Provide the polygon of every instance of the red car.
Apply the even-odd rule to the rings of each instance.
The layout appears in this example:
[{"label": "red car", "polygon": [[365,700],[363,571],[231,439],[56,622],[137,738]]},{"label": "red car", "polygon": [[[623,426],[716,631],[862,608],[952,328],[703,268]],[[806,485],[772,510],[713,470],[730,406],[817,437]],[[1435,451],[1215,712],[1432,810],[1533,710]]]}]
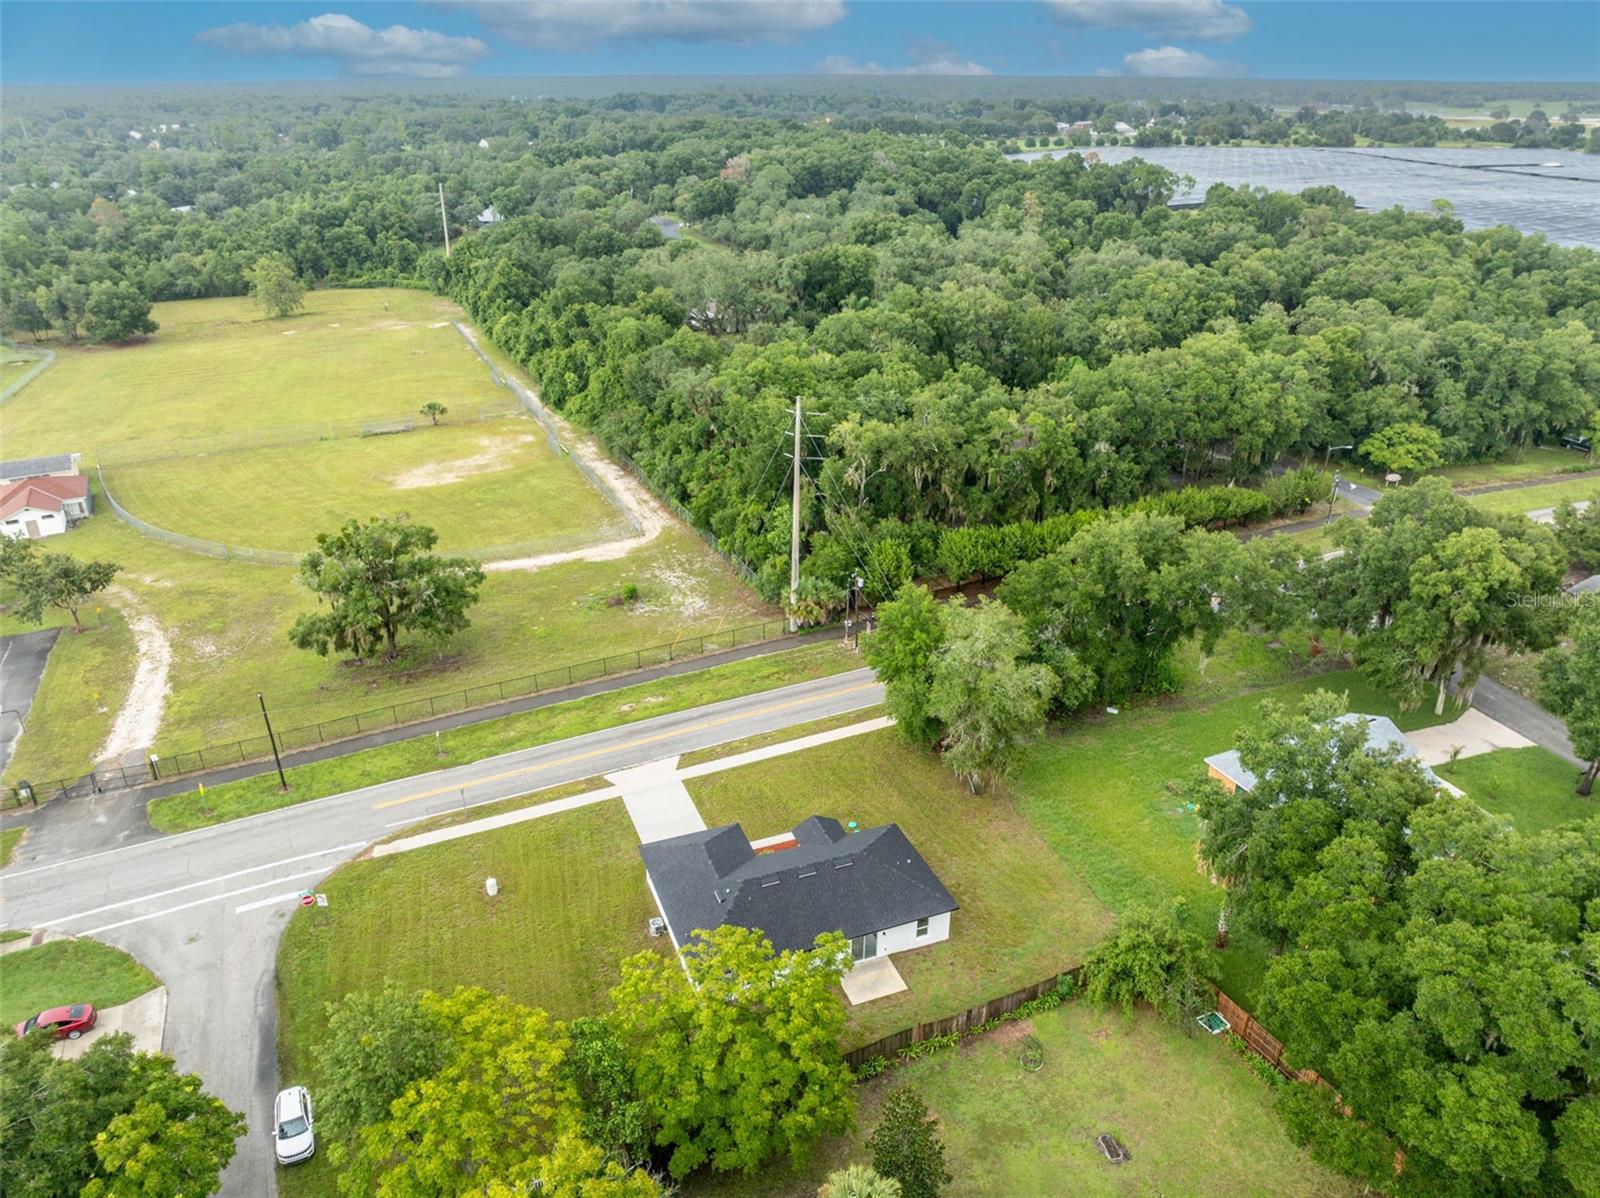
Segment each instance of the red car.
[{"label": "red car", "polygon": [[37,1028],[42,1028],[52,1031],[55,1038],[77,1039],[96,1025],[97,1011],[92,1004],[77,1004],[47,1009],[15,1026],[18,1037],[24,1037]]}]

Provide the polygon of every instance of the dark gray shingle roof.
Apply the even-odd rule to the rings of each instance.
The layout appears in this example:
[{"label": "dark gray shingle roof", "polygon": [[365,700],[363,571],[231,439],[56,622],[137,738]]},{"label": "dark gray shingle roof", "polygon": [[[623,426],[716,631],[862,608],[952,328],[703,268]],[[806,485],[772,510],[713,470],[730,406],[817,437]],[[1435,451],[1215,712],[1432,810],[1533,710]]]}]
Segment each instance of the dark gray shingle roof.
[{"label": "dark gray shingle roof", "polygon": [[73,454],[59,454],[0,462],[0,479],[20,479],[40,475],[49,474],[73,468]]},{"label": "dark gray shingle roof", "polygon": [[639,850],[665,915],[680,943],[699,931],[730,924],[762,930],[777,951],[809,948],[819,933],[837,930],[852,938],[956,910],[957,904],[896,824],[847,834],[836,820],[815,815],[793,829],[797,845],[780,851],[756,854],[737,823],[642,845]]}]

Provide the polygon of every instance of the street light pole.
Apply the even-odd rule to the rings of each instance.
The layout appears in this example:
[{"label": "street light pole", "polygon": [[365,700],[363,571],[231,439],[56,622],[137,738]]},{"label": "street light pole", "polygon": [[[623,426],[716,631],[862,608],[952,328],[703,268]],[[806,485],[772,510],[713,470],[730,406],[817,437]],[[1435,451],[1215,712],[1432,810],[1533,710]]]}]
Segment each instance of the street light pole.
[{"label": "street light pole", "polygon": [[1331,457],[1331,453],[1335,450],[1351,450],[1356,447],[1352,444],[1349,445],[1329,446],[1325,448],[1325,460],[1324,465],[1327,466]]},{"label": "street light pole", "polygon": [[288,788],[275,738],[262,693],[258,691],[258,701],[266,728],[282,790],[287,792]]}]

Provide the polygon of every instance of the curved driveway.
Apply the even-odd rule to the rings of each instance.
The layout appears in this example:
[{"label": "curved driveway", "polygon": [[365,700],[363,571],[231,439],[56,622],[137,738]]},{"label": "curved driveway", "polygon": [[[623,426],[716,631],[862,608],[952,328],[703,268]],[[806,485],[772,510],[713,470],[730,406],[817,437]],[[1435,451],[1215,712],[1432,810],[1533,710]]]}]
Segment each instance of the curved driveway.
[{"label": "curved driveway", "polygon": [[884,692],[870,670],[863,669],[579,736],[424,775],[379,784],[253,817],[75,858],[26,865],[0,872],[0,924],[7,928],[45,928],[95,936],[135,954],[162,978],[170,992],[165,1048],[185,1070],[198,1071],[212,1091],[248,1115],[249,1130],[221,1187],[223,1195],[258,1198],[276,1191],[268,1125],[276,1079],[273,980],[278,935],[301,895],[338,865],[401,826],[440,813],[511,797],[878,704]]}]

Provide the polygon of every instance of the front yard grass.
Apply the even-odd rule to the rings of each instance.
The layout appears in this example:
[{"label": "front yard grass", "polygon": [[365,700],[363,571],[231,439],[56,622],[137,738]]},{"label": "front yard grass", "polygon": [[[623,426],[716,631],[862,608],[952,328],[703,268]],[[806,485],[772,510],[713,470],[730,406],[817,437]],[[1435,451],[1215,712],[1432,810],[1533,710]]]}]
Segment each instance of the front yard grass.
[{"label": "front yard grass", "polygon": [[950,1015],[990,998],[1006,994],[1076,964],[1109,926],[1109,916],[1067,859],[1059,858],[1002,796],[971,796],[933,755],[903,744],[890,728],[694,780],[687,785],[708,827],[738,822],[751,839],[777,834],[818,813],[867,827],[896,822],[959,904],[948,941],[894,955],[894,963],[909,987],[907,992],[851,1009],[845,1047],[863,1045],[917,1023]]},{"label": "front yard grass", "polygon": [[[1184,899],[1187,926],[1210,940],[1223,894],[1197,860],[1199,820],[1177,797],[1180,783],[1204,773],[1203,757],[1233,747],[1237,731],[1254,718],[1263,699],[1291,704],[1318,688],[1348,693],[1349,710],[1391,717],[1405,730],[1454,719],[1455,711],[1436,719],[1429,708],[1404,714],[1352,670],[1296,678],[1240,695],[1238,687],[1193,687],[1169,701],[1080,719],[1035,748],[1011,785],[1015,805],[1057,853],[1083,875],[1101,902],[1118,913],[1136,903],[1161,904],[1177,896]],[[1247,1008],[1266,965],[1267,945],[1236,930],[1219,959],[1218,984]]]},{"label": "front yard grass", "polygon": [[349,790],[482,759],[494,755],[857,668],[862,660],[838,643],[829,642],[742,660],[450,730],[438,737],[423,736],[289,769],[290,793],[280,793],[274,772],[209,788],[203,797],[195,789],[150,802],[146,811],[154,827],[166,832],[182,831],[304,802]]},{"label": "front yard grass", "polygon": [[57,940],[13,951],[0,958],[0,1034],[8,1034],[12,1025],[53,1006],[88,1003],[102,1009],[123,1004],[160,985],[152,973],[127,954],[91,939]]},{"label": "front yard grass", "polygon": [[[565,1019],[604,1011],[622,959],[642,950],[669,951],[669,941],[649,937],[646,921],[657,912],[647,890],[633,827],[620,800],[606,802],[390,857],[355,861],[334,872],[322,886],[330,906],[296,910],[283,934],[276,967],[279,1069],[283,1084],[307,1084],[315,1092],[321,1082],[313,1052],[326,1022],[325,1005],[351,992],[378,990],[391,980],[407,990],[480,986]],[[335,1193],[333,1172],[320,1152],[315,1161],[280,1175],[280,1189],[294,1198]],[[483,882],[493,875],[499,882],[499,897],[487,898]]]},{"label": "front yard grass", "polygon": [[[882,1075],[858,1089],[859,1110],[855,1133],[826,1142],[799,1171],[779,1161],[755,1176],[697,1174],[685,1189],[690,1198],[812,1198],[830,1170],[871,1159],[866,1143],[886,1093],[908,1084],[919,1091],[940,1121],[952,1181],[945,1192],[965,1198],[1019,1198],[1048,1195],[1117,1198],[1160,1194],[1200,1198],[1345,1198],[1355,1187],[1316,1164],[1289,1141],[1273,1108],[1272,1089],[1218,1039],[1177,1028],[1142,1008],[1129,1017],[1097,1010],[1080,1000]],[[1044,1067],[1035,1073],[1019,1066],[1017,1039],[1031,1032],[1044,1046]],[[1131,1153],[1129,1162],[1114,1167],[1100,1155],[1093,1141],[1102,1131],[1114,1135]]]},{"label": "front yard grass", "polygon": [[20,826],[0,829],[0,867],[10,864],[15,851],[25,834],[27,828]]},{"label": "front yard grass", "polygon": [[1576,820],[1585,820],[1600,815],[1600,794],[1586,797],[1574,793],[1581,769],[1540,746],[1522,748],[1498,750],[1435,767],[1438,774],[1464,791],[1467,796],[1491,812],[1509,817],[1519,831],[1532,835]]}]

